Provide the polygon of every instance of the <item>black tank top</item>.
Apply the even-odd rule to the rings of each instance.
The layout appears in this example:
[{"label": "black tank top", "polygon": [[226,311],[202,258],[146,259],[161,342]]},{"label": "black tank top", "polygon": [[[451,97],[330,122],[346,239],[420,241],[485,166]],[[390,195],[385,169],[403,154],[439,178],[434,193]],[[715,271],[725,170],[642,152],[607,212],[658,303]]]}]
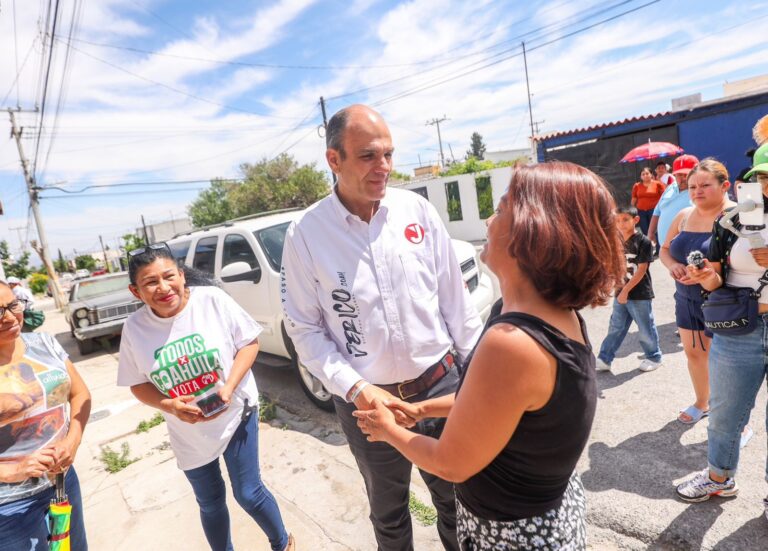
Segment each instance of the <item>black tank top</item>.
[{"label": "black tank top", "polygon": [[[586,345],[570,339],[553,326],[536,317],[520,313],[492,314],[500,310],[500,301],[495,307],[485,329],[498,323],[508,323],[516,326],[536,341],[557,360],[557,367],[555,387],[548,403],[539,410],[524,413],[512,437],[496,458],[484,469],[464,482],[456,485],[456,492],[463,505],[476,516],[488,520],[509,521],[541,515],[560,505],[571,476],[588,440],[595,412],[596,402],[595,359],[587,335],[584,320],[577,314]],[[459,390],[468,371],[472,368],[470,355],[465,364],[467,368],[461,375]]]}]

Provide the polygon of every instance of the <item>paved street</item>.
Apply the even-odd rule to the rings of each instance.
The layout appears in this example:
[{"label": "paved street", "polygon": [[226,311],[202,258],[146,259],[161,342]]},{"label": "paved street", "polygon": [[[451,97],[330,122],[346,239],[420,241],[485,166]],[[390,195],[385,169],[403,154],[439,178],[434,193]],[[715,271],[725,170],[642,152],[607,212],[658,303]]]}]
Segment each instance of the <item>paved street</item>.
[{"label": "paved street", "polygon": [[[590,442],[578,467],[587,490],[591,549],[726,550],[766,549],[768,522],[762,516],[761,500],[768,491],[764,478],[766,449],[765,420],[766,393],[761,392],[751,422],[756,434],[743,453],[738,481],[741,489],[739,497],[689,506],[673,498],[673,482],[706,465],[706,420],[691,428],[674,421],[678,411],[691,403],[692,395],[681,345],[675,334],[672,284],[659,262],[651,267],[657,296],[654,305],[663,347],[665,367],[649,374],[639,371],[637,334],[634,327],[614,364],[614,374],[599,374],[600,399]],[[193,496],[168,447],[164,424],[142,434],[134,434],[137,423],[152,417],[154,411],[134,401],[128,390],[115,388],[117,347],[81,358],[61,315],[51,310],[43,330],[56,334],[89,384],[94,400],[92,420],[76,462],[83,484],[86,520],[91,546],[94,551],[124,549],[206,549]],[[361,479],[333,416],[316,409],[305,400],[291,373],[256,365],[259,390],[280,403],[276,420],[261,426],[260,452],[263,477],[279,501],[286,522],[302,550],[369,550],[375,548]],[[261,532],[230,498],[235,545],[238,549],[265,550],[269,547]],[[130,446],[130,456],[141,458],[117,474],[107,474],[98,458],[104,445],[118,450],[124,441]],[[584,312],[594,347],[598,347],[607,329],[610,306]],[[415,523],[416,549],[440,549],[434,528]],[[416,474],[416,496],[427,503],[426,490]]]}]

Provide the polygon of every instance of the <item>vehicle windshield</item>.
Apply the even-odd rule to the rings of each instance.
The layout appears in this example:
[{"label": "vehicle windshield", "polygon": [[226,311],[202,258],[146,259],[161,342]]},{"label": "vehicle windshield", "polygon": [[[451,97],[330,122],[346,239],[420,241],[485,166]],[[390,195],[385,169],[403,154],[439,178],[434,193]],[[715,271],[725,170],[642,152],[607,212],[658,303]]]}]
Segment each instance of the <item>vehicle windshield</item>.
[{"label": "vehicle windshield", "polygon": [[285,239],[285,235],[290,222],[280,224],[255,231],[254,235],[264,251],[269,263],[275,272],[279,272],[281,267],[283,248]]},{"label": "vehicle windshield", "polygon": [[120,276],[102,278],[79,282],[73,295],[72,300],[82,300],[102,295],[108,294],[127,289],[129,282],[128,273]]}]

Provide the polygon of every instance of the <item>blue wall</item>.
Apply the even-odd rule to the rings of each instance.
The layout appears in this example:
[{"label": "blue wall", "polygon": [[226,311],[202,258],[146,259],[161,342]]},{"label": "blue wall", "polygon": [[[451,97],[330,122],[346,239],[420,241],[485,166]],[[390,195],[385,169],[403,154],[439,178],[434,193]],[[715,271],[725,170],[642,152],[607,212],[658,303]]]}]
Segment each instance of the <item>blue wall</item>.
[{"label": "blue wall", "polygon": [[757,120],[768,113],[768,105],[759,105],[721,113],[712,113],[701,118],[679,121],[678,128],[680,145],[686,152],[701,158],[713,156],[725,164],[732,181],[743,168],[748,166],[751,162],[744,153],[749,149],[755,147],[755,143],[752,138],[752,129]]}]

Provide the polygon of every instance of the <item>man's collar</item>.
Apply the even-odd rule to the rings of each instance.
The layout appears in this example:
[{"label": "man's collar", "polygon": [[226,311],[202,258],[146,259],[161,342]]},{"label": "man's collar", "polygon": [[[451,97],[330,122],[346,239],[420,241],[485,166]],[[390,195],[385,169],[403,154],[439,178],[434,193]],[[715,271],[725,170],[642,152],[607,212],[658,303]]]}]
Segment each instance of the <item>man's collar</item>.
[{"label": "man's collar", "polygon": [[[331,197],[331,201],[337,216],[347,230],[351,227],[351,221],[355,219],[360,220],[359,216],[351,213],[343,203],[338,195],[338,184],[332,188]],[[389,209],[388,196],[386,193],[385,196],[379,203],[379,207],[373,217],[382,216],[386,217],[388,220]]]}]

